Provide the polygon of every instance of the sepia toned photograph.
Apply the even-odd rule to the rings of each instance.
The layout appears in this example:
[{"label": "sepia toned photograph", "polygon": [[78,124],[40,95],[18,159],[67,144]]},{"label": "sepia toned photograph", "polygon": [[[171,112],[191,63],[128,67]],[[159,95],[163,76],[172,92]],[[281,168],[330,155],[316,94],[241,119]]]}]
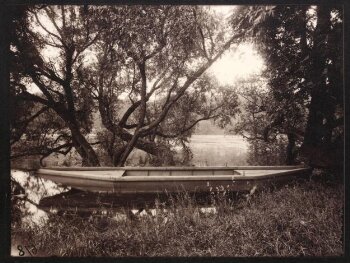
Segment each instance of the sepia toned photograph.
[{"label": "sepia toned photograph", "polygon": [[9,82],[10,163],[11,257],[339,257],[344,255],[344,54],[343,5],[110,5],[44,5],[11,5],[8,9],[10,19],[8,60]]}]

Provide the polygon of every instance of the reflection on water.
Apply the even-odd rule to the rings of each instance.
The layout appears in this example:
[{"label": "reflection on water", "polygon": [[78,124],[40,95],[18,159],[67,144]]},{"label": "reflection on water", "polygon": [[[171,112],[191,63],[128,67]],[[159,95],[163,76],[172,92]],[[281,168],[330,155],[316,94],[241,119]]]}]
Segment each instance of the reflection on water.
[{"label": "reflection on water", "polygon": [[[43,179],[34,175],[30,173],[17,170],[11,170],[11,177],[17,182],[25,189],[27,197],[30,200],[34,203],[38,204],[41,199],[48,196],[52,196],[69,190],[69,188],[65,187],[60,187],[55,183],[51,181]],[[38,209],[36,205],[31,203],[27,201],[21,208],[24,216],[22,218],[22,223],[27,224],[44,224],[47,219],[47,213],[40,209]]]}]

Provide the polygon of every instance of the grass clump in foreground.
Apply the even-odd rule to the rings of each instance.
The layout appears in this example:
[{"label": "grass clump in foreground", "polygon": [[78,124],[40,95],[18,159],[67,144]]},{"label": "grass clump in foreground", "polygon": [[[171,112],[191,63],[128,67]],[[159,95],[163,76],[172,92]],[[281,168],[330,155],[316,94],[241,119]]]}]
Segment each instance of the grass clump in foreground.
[{"label": "grass clump in foreground", "polygon": [[24,227],[14,230],[12,234],[13,239],[26,237],[24,242],[34,244],[42,255],[73,256],[338,256],[343,254],[342,234],[343,224],[343,185],[326,185],[320,182],[304,182],[300,184],[296,183],[273,191],[265,191],[257,193],[247,198],[241,198],[232,202],[225,201],[217,203],[217,213],[201,214],[193,200],[187,196],[183,196],[172,201],[165,213],[160,208],[155,216],[143,216],[136,220],[125,220],[117,222],[111,219],[105,218],[101,229],[101,221],[97,222],[77,217],[51,216],[45,227]]}]

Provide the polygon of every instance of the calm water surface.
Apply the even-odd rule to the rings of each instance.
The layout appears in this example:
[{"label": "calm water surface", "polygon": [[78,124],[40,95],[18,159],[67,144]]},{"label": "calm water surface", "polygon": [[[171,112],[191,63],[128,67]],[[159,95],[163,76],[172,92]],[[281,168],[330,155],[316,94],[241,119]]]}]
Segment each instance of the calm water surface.
[{"label": "calm water surface", "polygon": [[196,166],[227,166],[246,165],[246,156],[248,148],[248,144],[241,136],[233,135],[193,135],[190,140],[190,147],[193,153],[193,158],[192,163]]}]

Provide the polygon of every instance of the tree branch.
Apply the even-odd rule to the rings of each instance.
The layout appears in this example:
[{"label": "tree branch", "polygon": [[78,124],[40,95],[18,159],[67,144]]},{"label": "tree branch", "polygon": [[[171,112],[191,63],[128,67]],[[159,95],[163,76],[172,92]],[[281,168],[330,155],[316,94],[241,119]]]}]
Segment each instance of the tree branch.
[{"label": "tree branch", "polygon": [[26,156],[38,155],[42,155],[47,156],[55,152],[62,153],[63,153],[61,150],[68,147],[70,149],[75,145],[72,143],[67,143],[62,145],[61,145],[54,148],[48,148],[45,146],[38,146],[27,150],[27,152],[23,152],[18,154],[12,155],[11,154],[10,159],[14,159]]},{"label": "tree branch", "polygon": [[207,120],[221,116],[218,114],[216,115],[214,115],[206,117],[200,118],[195,121],[190,125],[185,128],[179,132],[175,134],[163,134],[162,132],[156,131],[155,130],[155,135],[165,138],[175,138],[179,136],[187,131],[188,131],[193,128],[196,124],[200,122],[200,121]]},{"label": "tree branch", "polygon": [[[10,144],[12,145],[18,141],[21,138],[30,122],[32,121],[43,113],[47,111],[50,108],[46,106],[44,107],[43,107],[37,112],[27,119],[23,121],[23,125],[21,126],[20,131],[15,134],[14,135],[11,139],[11,143]],[[13,135],[13,133],[11,134]]]}]

